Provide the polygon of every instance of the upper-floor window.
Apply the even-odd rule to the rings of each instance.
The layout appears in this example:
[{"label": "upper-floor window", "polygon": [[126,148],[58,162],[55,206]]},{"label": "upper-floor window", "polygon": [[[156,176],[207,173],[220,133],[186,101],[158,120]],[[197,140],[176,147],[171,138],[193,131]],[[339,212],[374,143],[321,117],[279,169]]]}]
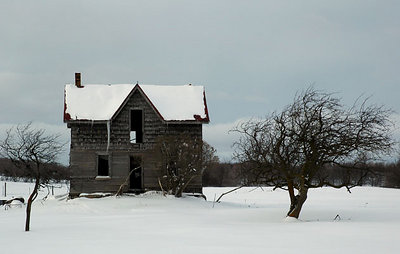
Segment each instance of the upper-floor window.
[{"label": "upper-floor window", "polygon": [[141,110],[133,109],[135,110],[131,110],[130,119],[130,142],[133,143],[143,143],[143,111]]}]

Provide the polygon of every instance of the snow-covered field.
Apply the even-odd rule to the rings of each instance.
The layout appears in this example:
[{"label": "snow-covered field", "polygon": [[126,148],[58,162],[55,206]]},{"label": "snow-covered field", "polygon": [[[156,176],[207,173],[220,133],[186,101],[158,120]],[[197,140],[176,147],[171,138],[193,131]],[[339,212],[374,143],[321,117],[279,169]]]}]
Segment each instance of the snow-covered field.
[{"label": "snow-covered field", "polygon": [[[283,191],[273,191],[269,188],[244,188],[236,192],[224,196],[221,203],[213,203],[213,199],[230,188],[204,188],[208,201],[199,198],[187,197],[179,199],[168,197],[152,192],[137,196],[111,197],[96,199],[81,198],[67,201],[58,201],[54,196],[45,201],[37,200],[33,206],[30,232],[24,232],[25,207],[17,207],[6,210],[0,206],[0,253],[66,253],[70,254],[91,253],[217,253],[399,253],[400,231],[400,190],[368,187],[353,188],[352,195],[343,190],[327,188],[311,190],[303,210],[299,221],[284,219],[288,206],[288,194]],[[22,196],[27,198],[31,185],[23,183],[11,183],[7,182],[7,196]],[[67,192],[66,186],[54,189],[56,196]],[[4,195],[4,182],[0,182],[0,200]],[[337,214],[341,220],[334,220]],[[48,192],[41,192],[42,197]]]}]

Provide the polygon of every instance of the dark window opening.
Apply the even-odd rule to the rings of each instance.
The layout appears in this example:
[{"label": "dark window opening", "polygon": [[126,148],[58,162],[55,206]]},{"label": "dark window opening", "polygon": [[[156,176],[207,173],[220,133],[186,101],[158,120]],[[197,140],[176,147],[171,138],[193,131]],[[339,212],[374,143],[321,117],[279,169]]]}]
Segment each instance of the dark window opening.
[{"label": "dark window opening", "polygon": [[143,115],[142,110],[131,110],[131,117],[130,136],[130,142],[133,143],[143,143]]},{"label": "dark window opening", "polygon": [[98,176],[109,176],[109,160],[108,155],[99,155],[98,158]]},{"label": "dark window opening", "polygon": [[133,171],[130,176],[130,180],[129,189],[134,190],[138,190],[142,189],[142,174],[141,161],[141,157],[133,156],[135,157],[130,157],[130,173],[133,169]]}]

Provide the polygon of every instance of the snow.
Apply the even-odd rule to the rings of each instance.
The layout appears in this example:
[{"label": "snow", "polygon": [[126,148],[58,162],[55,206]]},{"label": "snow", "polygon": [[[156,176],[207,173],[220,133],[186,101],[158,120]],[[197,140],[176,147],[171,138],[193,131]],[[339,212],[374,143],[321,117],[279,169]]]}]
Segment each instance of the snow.
[{"label": "snow", "polygon": [[109,120],[115,113],[134,87],[132,84],[106,85],[86,85],[82,88],[79,88],[71,84],[66,84],[65,89],[66,113],[70,114],[72,120]]},{"label": "snow", "polygon": [[[54,196],[45,201],[40,200],[48,191],[41,192],[39,198],[34,204],[32,210],[31,233],[23,232],[25,215],[25,208],[0,209],[0,245],[5,253],[23,253],[29,245],[29,253],[110,253],[128,252],[142,253],[263,253],[398,253],[397,243],[400,239],[400,190],[368,187],[354,188],[351,195],[345,191],[328,188],[311,190],[302,212],[300,220],[286,219],[285,215],[289,206],[287,193],[281,190],[273,191],[269,188],[244,188],[222,197],[222,203],[213,203],[213,199],[231,188],[204,188],[208,201],[199,198],[187,197],[179,199],[169,196],[165,197],[155,192],[149,192],[138,196],[108,197],[97,199],[80,198],[67,201],[60,201]],[[31,184],[7,182],[7,189],[10,195],[19,195],[26,198]],[[66,186],[55,189],[57,195],[67,192]],[[342,220],[334,220],[337,214]],[[0,196],[4,195],[1,187]]]},{"label": "snow", "polygon": [[204,90],[203,86],[194,86],[190,85],[176,86],[168,86],[146,85],[140,85],[140,87],[148,97],[159,112],[166,121],[173,120],[195,120],[194,115],[199,115],[202,119],[206,118],[205,107],[203,98],[204,96]]},{"label": "snow", "polygon": [[[72,120],[110,120],[135,86],[136,85],[130,84],[98,85],[85,85],[83,88],[79,88],[69,83],[65,88],[66,113],[70,115]],[[204,86],[198,86],[187,85],[175,86],[146,85],[138,85],[142,90],[150,101],[161,115],[164,120],[169,121],[175,121],[196,120],[194,115],[198,115],[202,118],[207,118],[205,107],[204,94]]]}]

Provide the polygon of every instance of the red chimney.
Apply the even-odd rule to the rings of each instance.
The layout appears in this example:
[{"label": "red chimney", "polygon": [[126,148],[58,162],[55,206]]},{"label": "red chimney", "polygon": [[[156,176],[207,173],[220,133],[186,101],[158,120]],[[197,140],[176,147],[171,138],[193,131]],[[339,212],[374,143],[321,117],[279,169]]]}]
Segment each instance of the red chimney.
[{"label": "red chimney", "polygon": [[75,73],[75,83],[76,87],[80,88],[84,88],[83,87],[81,84],[81,73]]}]

